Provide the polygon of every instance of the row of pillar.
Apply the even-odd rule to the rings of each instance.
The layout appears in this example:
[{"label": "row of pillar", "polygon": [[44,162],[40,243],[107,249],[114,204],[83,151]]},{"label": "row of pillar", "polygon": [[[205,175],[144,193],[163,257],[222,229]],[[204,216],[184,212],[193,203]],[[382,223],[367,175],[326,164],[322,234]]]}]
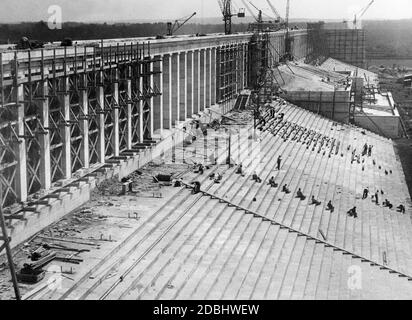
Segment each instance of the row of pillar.
[{"label": "row of pillar", "polygon": [[[211,106],[216,104],[216,89],[217,69],[216,61],[217,47],[173,53],[160,56],[155,62],[150,64],[150,71],[160,71],[151,74],[148,81],[151,87],[157,86],[162,95],[158,95],[150,99],[149,105],[150,109],[149,129],[151,137],[155,133],[161,133],[165,129],[171,129],[176,126],[177,122],[186,120]],[[59,79],[65,89],[57,93],[57,98],[61,109],[62,119],[65,123],[59,131],[62,138],[62,157],[60,161],[63,179],[68,179],[72,177],[71,123],[69,81],[68,76]],[[117,157],[120,153],[119,109],[114,107],[110,114],[113,122],[111,127],[112,133],[111,141],[105,141],[105,113],[98,113],[95,117],[98,126],[97,151],[98,163],[105,163],[107,158],[106,149],[107,144],[111,143],[113,148],[113,156]],[[92,162],[89,137],[89,122],[88,118],[90,98],[87,89],[79,89],[79,108],[82,114],[78,122],[82,137],[81,148],[79,155],[84,168],[88,168]],[[16,193],[19,201],[27,201],[28,195],[27,146],[26,139],[22,140],[14,145],[17,159],[16,182]],[[42,189],[49,189],[53,180],[52,174],[51,147],[51,138],[50,133],[35,136],[39,141],[41,155],[39,173]],[[38,118],[44,128],[50,128],[49,80],[45,79],[42,83],[42,99],[36,99],[36,103],[40,111]],[[119,102],[119,82],[125,81],[125,89],[128,97],[132,96],[132,79],[120,79],[117,69],[116,80],[112,85],[111,94],[115,101]],[[16,108],[17,118],[16,128],[18,136],[23,136],[27,133],[24,124],[25,118],[25,103],[18,103]],[[127,135],[127,149],[133,149],[132,137],[133,117],[132,107],[130,103],[127,107],[127,123],[126,127]],[[100,84],[96,87],[96,101],[104,109],[106,104],[104,86]],[[143,102],[139,103],[139,139],[143,143]],[[17,88],[16,101],[25,101],[24,84]],[[143,80],[140,80],[139,87],[143,92]],[[86,84],[87,75],[83,74],[82,79]]]},{"label": "row of pillar", "polygon": [[178,121],[184,121],[208,107],[216,104],[216,48],[207,48],[198,50],[179,52],[162,56],[159,67],[162,72],[156,76],[155,80],[158,84],[162,95],[158,100],[153,109],[153,131],[163,131],[163,129],[170,129],[174,127]]}]

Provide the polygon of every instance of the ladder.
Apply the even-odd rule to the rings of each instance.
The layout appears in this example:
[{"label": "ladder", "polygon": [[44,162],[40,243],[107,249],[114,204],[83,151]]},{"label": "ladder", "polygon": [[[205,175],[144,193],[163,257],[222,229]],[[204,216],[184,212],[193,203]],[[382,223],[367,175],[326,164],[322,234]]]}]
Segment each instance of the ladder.
[{"label": "ladder", "polygon": [[16,300],[21,300],[21,297],[18,285],[16,273],[10,246],[11,239],[8,234],[3,213],[2,204],[2,193],[1,182],[0,185],[0,226],[1,230],[0,239],[0,255],[3,250],[6,250],[7,260],[8,260],[8,264],[11,274]]}]

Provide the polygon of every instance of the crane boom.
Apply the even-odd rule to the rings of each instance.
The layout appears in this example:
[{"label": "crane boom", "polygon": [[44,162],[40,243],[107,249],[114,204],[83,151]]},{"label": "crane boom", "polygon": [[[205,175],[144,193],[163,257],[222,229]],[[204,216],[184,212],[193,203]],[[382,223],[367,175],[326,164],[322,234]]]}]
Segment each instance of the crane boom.
[{"label": "crane boom", "polygon": [[374,2],[376,0],[372,0],[361,12],[359,15],[359,18],[363,17],[363,16],[366,12],[371,6]]},{"label": "crane boom", "polygon": [[273,5],[270,0],[266,0],[272,11],[275,15],[277,19],[282,20],[281,16],[280,15],[276,9]]},{"label": "crane boom", "polygon": [[358,24],[358,20],[364,16],[364,15],[371,6],[375,1],[376,0],[371,0],[366,7],[362,9],[359,13],[354,16],[354,19],[353,24],[355,29],[357,29]]},{"label": "crane boom", "polygon": [[168,26],[168,36],[172,36],[174,32],[175,32],[178,30],[197,14],[195,11],[192,15],[176,20],[175,21],[173,25],[169,21]]},{"label": "crane boom", "polygon": [[258,18],[257,17],[253,12],[248,5],[245,0],[242,0],[242,1],[244,5],[247,10],[256,21],[258,21]]}]

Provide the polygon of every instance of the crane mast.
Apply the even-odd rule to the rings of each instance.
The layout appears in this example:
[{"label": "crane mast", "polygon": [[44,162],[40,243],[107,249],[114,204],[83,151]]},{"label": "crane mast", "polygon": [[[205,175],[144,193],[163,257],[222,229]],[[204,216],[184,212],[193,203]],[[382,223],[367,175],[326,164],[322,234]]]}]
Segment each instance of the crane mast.
[{"label": "crane mast", "polygon": [[225,34],[231,34],[232,32],[232,16],[236,16],[240,18],[244,18],[245,16],[244,10],[240,9],[240,10],[237,14],[233,14],[232,11],[232,4],[231,0],[218,0],[219,6],[221,10],[223,17],[225,32]]}]

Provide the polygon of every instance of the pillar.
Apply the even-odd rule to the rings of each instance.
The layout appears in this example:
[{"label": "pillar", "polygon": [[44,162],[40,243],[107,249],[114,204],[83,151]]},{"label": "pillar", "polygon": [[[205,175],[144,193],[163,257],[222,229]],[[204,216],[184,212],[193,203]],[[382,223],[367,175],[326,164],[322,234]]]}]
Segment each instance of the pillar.
[{"label": "pillar", "polygon": [[[163,99],[162,95],[161,95],[154,97],[153,110],[153,129],[154,131],[158,130],[161,134],[163,130]],[[155,82],[158,86],[161,93],[165,92],[164,91],[163,86],[163,56],[159,56],[156,62],[155,63],[155,70],[156,74],[154,75],[155,79]]]},{"label": "pillar", "polygon": [[191,118],[194,111],[193,108],[194,104],[193,103],[193,93],[194,83],[193,78],[194,72],[193,65],[194,67],[193,51],[189,51],[186,53],[187,57],[187,65],[186,63],[187,71],[186,92],[186,112],[187,118]]},{"label": "pillar", "polygon": [[[89,168],[90,164],[89,141],[89,126],[88,115],[89,111],[88,104],[88,97],[86,88],[80,91],[80,96],[79,105],[80,109],[83,114],[83,117],[80,117],[80,128],[82,136],[80,158],[83,164],[84,168]],[[84,88],[87,81],[87,77],[88,76],[84,75],[82,81]]]},{"label": "pillar", "polygon": [[[99,113],[97,114],[98,132],[98,140],[97,145],[98,161],[101,163],[105,163],[105,138],[104,129],[105,131],[104,124],[105,120],[104,119],[104,89],[103,87],[100,83],[97,88],[97,93],[96,98],[99,105]],[[100,71],[100,79],[103,79],[102,71]]]},{"label": "pillar", "polygon": [[198,114],[200,109],[199,108],[199,98],[200,92],[199,88],[200,72],[200,52],[200,50],[193,51],[193,112],[194,114]]},{"label": "pillar", "polygon": [[[127,105],[127,126],[126,124],[127,130],[127,150],[131,150],[133,145],[132,140],[132,133],[133,129],[132,124],[132,103],[129,102]],[[127,97],[130,98],[132,97],[132,81],[129,77],[131,73],[130,67],[128,67],[129,69],[127,74],[128,74],[126,81],[126,87]]]},{"label": "pillar", "polygon": [[211,85],[210,83],[211,89],[211,105],[215,105],[216,103],[216,51],[217,51],[215,47],[211,49]]},{"label": "pillar", "polygon": [[206,93],[205,84],[206,75],[205,58],[205,51],[203,48],[200,52],[200,63],[199,70],[200,68],[199,77],[200,75],[199,84],[199,111],[203,111],[205,107],[205,91]]},{"label": "pillar", "polygon": [[118,106],[119,100],[119,80],[118,69],[116,69],[115,74],[113,81],[112,87],[113,93],[113,98],[115,102],[113,107],[112,114],[113,128],[112,141],[113,149],[113,153],[115,157],[118,157],[120,152],[120,145],[119,124],[119,104]]},{"label": "pillar", "polygon": [[171,84],[172,88],[171,89],[171,113],[172,125],[175,126],[178,119],[179,99],[179,54],[174,54],[172,55],[172,59]]},{"label": "pillar", "polygon": [[61,125],[61,134],[63,146],[62,147],[62,158],[61,163],[63,175],[64,179],[71,179],[71,127],[69,123],[70,119],[70,99],[69,92],[66,90],[70,87],[68,81],[70,80],[66,77],[63,81],[64,81],[64,92],[59,93],[59,98],[61,111],[63,118],[62,120],[66,122]]},{"label": "pillar", "polygon": [[162,115],[163,127],[165,129],[172,129],[171,114],[171,81],[172,83],[171,76],[172,67],[171,65],[172,59],[171,55],[164,55],[163,58],[163,69],[164,75],[162,76],[163,80],[162,82],[163,84],[162,98],[163,108],[162,112],[163,116]]},{"label": "pillar", "polygon": [[180,121],[184,121],[186,120],[187,110],[187,53],[185,52],[181,52],[179,56],[179,119]]},{"label": "pillar", "polygon": [[206,91],[205,94],[206,100],[205,98],[206,103],[205,107],[209,107],[212,105],[211,102],[211,50],[210,48],[206,50],[206,78],[205,83],[206,83],[205,87]]},{"label": "pillar", "polygon": [[[143,143],[144,139],[144,123],[143,119],[144,113],[143,106],[144,108],[144,102],[145,101],[141,100],[139,102],[139,142],[142,143]],[[138,81],[139,91],[142,93],[140,94],[144,94],[143,89],[143,65],[141,64],[139,64],[139,76]]]},{"label": "pillar", "polygon": [[[23,202],[27,200],[27,196],[28,192],[27,187],[27,166],[26,139],[20,139],[18,143],[14,143],[15,147],[15,152],[17,160],[16,173],[16,186],[17,196],[18,200]],[[18,136],[25,136],[24,121],[24,89],[23,85],[18,85],[16,92],[16,100],[17,104],[16,109],[16,131]]]},{"label": "pillar", "polygon": [[51,186],[51,172],[50,149],[50,141],[49,120],[49,99],[47,98],[49,90],[48,89],[48,82],[49,81],[45,80],[41,82],[43,98],[39,102],[40,120],[43,127],[47,131],[43,134],[39,135],[39,141],[41,153],[42,158],[40,164],[40,177],[42,188],[48,190]]}]

